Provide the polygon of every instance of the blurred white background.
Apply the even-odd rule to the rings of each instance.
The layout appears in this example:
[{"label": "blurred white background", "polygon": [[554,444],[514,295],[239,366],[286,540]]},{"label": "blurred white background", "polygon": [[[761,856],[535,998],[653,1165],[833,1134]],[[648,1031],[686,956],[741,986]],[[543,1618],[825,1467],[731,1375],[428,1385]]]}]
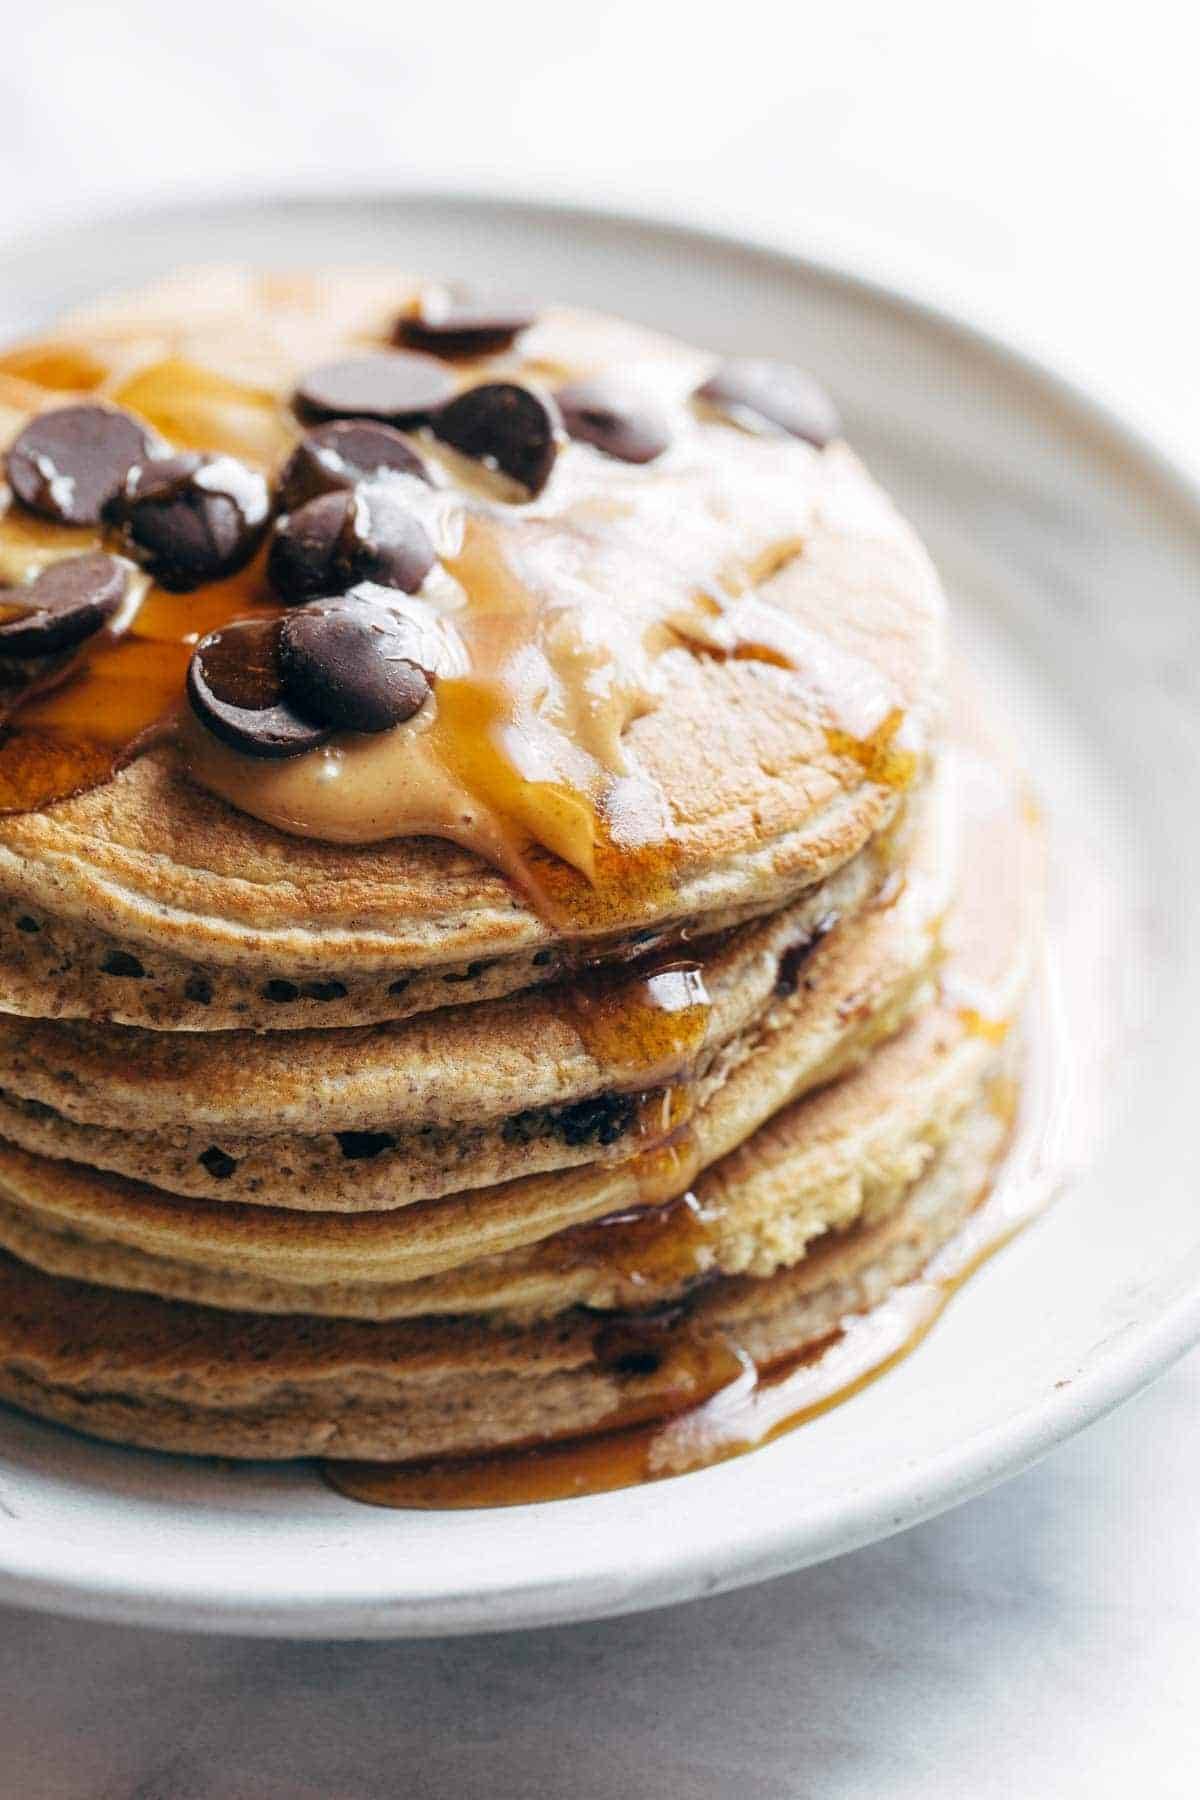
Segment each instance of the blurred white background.
[{"label": "blurred white background", "polygon": [[[1194,9],[1177,0],[1118,7],[1103,0],[844,0],[738,0],[722,6],[631,0],[438,5],[435,0],[129,0],[111,6],[34,0],[9,27],[0,64],[0,237],[18,259],[22,234],[147,202],[220,194],[452,185],[547,193],[707,220],[849,262],[996,326],[1109,397],[1200,469],[1196,191],[1200,162]],[[691,1612],[494,1644],[319,1651],[155,1637],[0,1616],[0,1792],[31,1800],[274,1800],[274,1796],[580,1796],[664,1795],[665,1800],[848,1799],[1194,1796],[1200,1757],[1195,1685],[1200,1643],[1200,1558],[1195,1527],[1197,1358],[1142,1400],[1003,1491],[854,1559]]]},{"label": "blurred white background", "polygon": [[1200,296],[1195,220],[1200,134],[1197,128],[1194,8],[1175,0],[1119,7],[1107,0],[843,0],[836,7],[797,0],[742,0],[723,6],[674,0],[437,4],[435,0],[202,0],[126,0],[109,6],[52,0],[23,7],[0,61],[0,221],[9,231],[159,196],[442,182],[537,190],[708,218],[857,262],[1001,325],[1105,390],[1178,442],[1200,427],[1189,415],[1198,394],[1193,340]]}]

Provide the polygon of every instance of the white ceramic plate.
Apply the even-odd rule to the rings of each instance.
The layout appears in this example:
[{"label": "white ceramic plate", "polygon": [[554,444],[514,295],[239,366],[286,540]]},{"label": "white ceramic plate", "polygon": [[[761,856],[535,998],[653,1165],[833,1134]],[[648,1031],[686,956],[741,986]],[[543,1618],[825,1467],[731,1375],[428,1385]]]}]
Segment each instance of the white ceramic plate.
[{"label": "white ceramic plate", "polygon": [[788,255],[693,231],[551,206],[429,196],[212,207],[94,223],[9,250],[5,328],[31,329],[89,293],[203,259],[388,261],[615,309],[713,346],[792,356],[817,370],[842,402],[851,436],[917,522],[941,565],[965,636],[1017,717],[1051,825],[1051,968],[1060,1017],[1051,1088],[1040,1093],[1058,1143],[1082,1152],[1084,1168],[1048,1213],[975,1276],[919,1350],[856,1398],[767,1449],[705,1472],[613,1495],[493,1513],[387,1513],[340,1500],[307,1467],[218,1467],[106,1448],[9,1413],[0,1413],[0,1597],[95,1617],[264,1633],[400,1636],[525,1626],[612,1614],[717,1591],[837,1554],[908,1525],[1013,1473],[1141,1386],[1200,1337],[1200,1225],[1185,1122],[1196,1107],[1188,1031],[1200,1003],[1194,896],[1200,889],[1195,812],[1200,785],[1200,500],[1184,479],[1118,421],[1015,353],[898,295]]}]

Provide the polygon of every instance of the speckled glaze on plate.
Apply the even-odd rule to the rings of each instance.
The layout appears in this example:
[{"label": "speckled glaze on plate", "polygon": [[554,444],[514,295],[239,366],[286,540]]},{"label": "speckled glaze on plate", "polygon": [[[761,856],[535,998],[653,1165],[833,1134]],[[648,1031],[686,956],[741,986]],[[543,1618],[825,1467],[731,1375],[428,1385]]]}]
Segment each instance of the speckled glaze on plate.
[{"label": "speckled glaze on plate", "polygon": [[544,1507],[493,1512],[399,1513],[357,1506],[328,1491],[309,1467],[220,1467],[108,1448],[8,1412],[0,1413],[0,1598],[96,1618],[263,1634],[381,1637],[495,1630],[615,1614],[711,1593],[850,1550],[967,1498],[1022,1467],[1135,1391],[1200,1338],[1200,1230],[1186,1124],[1193,1103],[1189,1028],[1200,998],[1193,895],[1200,890],[1200,848],[1181,826],[1200,786],[1200,495],[1150,445],[1056,377],[959,322],[839,271],[724,236],[586,210],[443,195],[212,206],[89,223],[10,248],[4,335],[35,328],[94,291],[204,260],[388,261],[458,277],[485,269],[497,285],[598,305],[720,348],[786,356],[812,366],[842,403],[851,437],[924,534],[952,594],[960,637],[1015,719],[1049,824],[1052,854],[1047,980],[1034,1022],[1033,1108],[1008,1181],[1022,1183],[1038,1161],[1061,1190],[1052,1208],[976,1274],[920,1349],[852,1400],[757,1454],[668,1482]]}]

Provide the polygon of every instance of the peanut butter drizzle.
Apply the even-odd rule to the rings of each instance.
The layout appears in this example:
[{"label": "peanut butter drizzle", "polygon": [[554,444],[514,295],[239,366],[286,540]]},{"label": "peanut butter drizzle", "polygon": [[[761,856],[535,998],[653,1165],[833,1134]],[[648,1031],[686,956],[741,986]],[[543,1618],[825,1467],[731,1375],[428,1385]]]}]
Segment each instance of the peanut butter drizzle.
[{"label": "peanut butter drizzle", "polygon": [[[916,1350],[963,1283],[1040,1211],[1049,1195],[1041,1181],[1005,1182],[984,1194],[958,1233],[937,1252],[920,1277],[896,1289],[871,1312],[844,1318],[839,1329],[793,1356],[760,1365],[729,1335],[701,1334],[679,1312],[603,1327],[596,1346],[603,1364],[631,1376],[644,1376],[635,1399],[617,1408],[606,1426],[586,1438],[532,1444],[486,1455],[403,1464],[326,1461],[320,1465],[328,1483],[347,1498],[382,1507],[439,1510],[521,1505],[600,1494],[705,1468],[762,1447],[854,1397]],[[631,1221],[619,1219],[581,1232],[626,1231]],[[1010,1102],[1006,1091],[996,1098],[1004,1117]],[[649,1230],[642,1254],[654,1255]],[[675,1233],[679,1214],[674,1212],[668,1235]],[[703,1217],[693,1214],[702,1241]]]},{"label": "peanut butter drizzle", "polygon": [[[196,594],[169,597],[146,585],[121,625],[75,655],[54,695],[8,696],[21,715],[0,769],[0,807],[29,810],[104,779],[166,722],[179,718],[183,756],[192,776],[240,809],[293,834],[352,844],[425,834],[451,839],[503,869],[548,918],[599,927],[638,898],[652,903],[671,894],[678,861],[668,800],[628,752],[628,726],[658,705],[675,658],[686,653],[770,663],[805,683],[834,752],[855,758],[870,780],[905,786],[916,758],[897,746],[903,723],[890,683],[876,667],[770,603],[770,582],[804,551],[819,505],[821,457],[806,445],[695,417],[686,400],[699,372],[693,356],[644,365],[640,376],[672,413],[674,443],[657,464],[637,469],[566,442],[544,495],[523,505],[425,433],[416,434],[436,484],[395,476],[432,538],[440,560],[417,597],[387,596],[419,623],[438,675],[434,698],[414,720],[373,738],[344,733],[313,753],[275,764],[245,757],[216,742],[179,704],[188,654],[202,632],[271,606],[257,570]],[[300,431],[278,392],[237,381],[171,353],[140,367],[118,341],[91,347],[58,339],[22,346],[0,359],[0,399],[29,411],[79,398],[104,398],[138,413],[173,447],[226,451],[264,468],[276,467]],[[93,547],[103,534],[57,528],[10,508],[0,520],[0,574],[17,581],[53,558]],[[541,367],[533,344],[529,364],[506,358],[502,373],[526,380]],[[495,368],[486,363],[458,371],[465,386]]]}]

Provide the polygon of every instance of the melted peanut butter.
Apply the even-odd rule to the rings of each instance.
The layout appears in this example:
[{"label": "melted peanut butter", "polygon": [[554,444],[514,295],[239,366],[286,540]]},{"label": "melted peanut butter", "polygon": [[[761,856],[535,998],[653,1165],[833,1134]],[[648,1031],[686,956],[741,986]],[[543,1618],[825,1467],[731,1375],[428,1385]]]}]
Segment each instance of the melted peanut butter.
[{"label": "melted peanut butter", "polygon": [[[435,482],[394,477],[435,544],[439,560],[417,597],[389,596],[419,623],[438,675],[433,699],[414,720],[374,737],[340,734],[320,749],[286,762],[259,761],[223,747],[179,704],[190,647],[204,631],[271,606],[257,570],[196,594],[169,597],[142,581],[121,625],[75,654],[53,694],[8,691],[8,705],[20,714],[0,776],[0,807],[33,808],[97,782],[175,718],[190,774],[237,807],[293,834],[354,844],[422,834],[452,839],[504,869],[548,915],[601,923],[620,901],[670,889],[676,860],[669,800],[629,751],[629,726],[658,707],[682,656],[760,660],[802,682],[834,754],[854,757],[870,779],[901,787],[911,778],[914,752],[899,748],[905,725],[890,681],[868,655],[853,653],[772,600],[772,587],[822,529],[822,507],[845,508],[849,489],[835,481],[829,495],[821,454],[794,439],[760,436],[694,412],[687,400],[707,360],[678,350],[625,369],[627,382],[669,410],[673,443],[654,465],[631,467],[576,443],[563,443],[547,490],[530,503],[423,432],[414,435]],[[295,370],[235,380],[182,354],[185,335],[145,325],[150,357],[112,331],[80,344],[60,338],[19,347],[0,360],[0,402],[16,416],[75,398],[104,398],[138,413],[170,447],[229,452],[268,470],[278,465],[300,431],[285,402]],[[104,533],[57,528],[9,506],[0,521],[0,576],[18,582],[55,557],[93,547]],[[528,380],[591,374],[587,331],[531,332],[526,355],[455,367],[464,387],[493,372]]]}]

